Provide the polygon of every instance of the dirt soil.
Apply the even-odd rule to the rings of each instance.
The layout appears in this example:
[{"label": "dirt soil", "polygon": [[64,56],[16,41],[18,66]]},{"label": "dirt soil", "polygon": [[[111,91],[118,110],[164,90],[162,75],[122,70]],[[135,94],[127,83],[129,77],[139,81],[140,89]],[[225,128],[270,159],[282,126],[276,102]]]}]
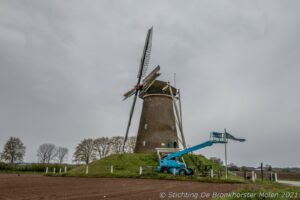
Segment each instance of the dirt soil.
[{"label": "dirt soil", "polygon": [[138,179],[103,178],[56,177],[48,177],[40,175],[28,175],[22,174],[19,176],[16,174],[0,174],[0,200],[16,200],[20,199],[33,200],[48,200],[59,199],[76,200],[121,199],[135,199],[133,200],[144,199],[210,199],[213,192],[220,193],[226,193],[237,189],[244,186],[240,184],[226,184],[206,183],[182,181],[162,180]]},{"label": "dirt soil", "polygon": [[[277,172],[278,181],[279,180],[291,180],[300,181],[300,173],[284,172]],[[264,178],[265,180],[269,180],[271,175],[271,173],[269,172],[264,172]],[[260,171],[256,171],[257,177],[259,179],[261,179],[261,176]],[[242,177],[244,176],[244,173],[242,172],[236,172],[236,174]],[[250,178],[251,176],[251,172],[247,172],[247,174]]]},{"label": "dirt soil", "polygon": [[278,179],[285,180],[296,180],[300,181],[300,173],[283,172],[279,172],[278,175]]}]

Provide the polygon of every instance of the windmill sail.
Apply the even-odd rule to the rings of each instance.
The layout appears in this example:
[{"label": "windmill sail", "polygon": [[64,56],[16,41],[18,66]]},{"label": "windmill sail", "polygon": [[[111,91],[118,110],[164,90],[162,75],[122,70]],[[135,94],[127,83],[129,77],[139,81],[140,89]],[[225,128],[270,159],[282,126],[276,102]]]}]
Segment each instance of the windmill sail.
[{"label": "windmill sail", "polygon": [[142,54],[140,66],[137,78],[139,78],[139,79],[145,76],[146,74],[150,59],[151,50],[152,46],[152,41],[153,27],[149,29],[147,35],[144,47],[143,54]]},{"label": "windmill sail", "polygon": [[160,70],[160,66],[158,65],[154,70],[147,75],[148,76],[144,78],[143,83],[143,84],[147,84],[147,82],[150,82],[158,76],[161,74],[157,72]]},{"label": "windmill sail", "polygon": [[124,99],[123,100],[127,99],[128,98],[134,94],[135,94],[136,90],[136,88],[134,88],[124,94],[123,97],[124,95]]},{"label": "windmill sail", "polygon": [[138,75],[138,80],[135,88],[126,93],[125,94],[125,99],[133,95],[134,95],[134,97],[130,112],[129,119],[127,126],[126,132],[123,144],[123,153],[124,151],[126,142],[127,142],[128,135],[135,106],[136,102],[137,96],[140,90],[139,88],[142,77],[145,76],[149,63],[151,50],[152,42],[152,37],[153,27],[151,27],[148,31],[146,39],[142,56],[139,70]]}]

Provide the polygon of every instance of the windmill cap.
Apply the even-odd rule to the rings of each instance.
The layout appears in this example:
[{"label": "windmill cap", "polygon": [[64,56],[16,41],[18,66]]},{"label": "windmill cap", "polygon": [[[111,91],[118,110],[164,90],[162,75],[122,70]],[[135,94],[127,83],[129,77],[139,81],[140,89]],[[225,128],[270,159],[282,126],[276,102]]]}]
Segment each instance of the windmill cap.
[{"label": "windmill cap", "polygon": [[[155,81],[147,91],[147,92],[142,95],[141,98],[145,95],[150,94],[164,94],[171,95],[170,91],[169,89],[165,90],[163,90],[168,84],[168,82],[163,81],[159,80],[155,80]],[[177,94],[177,89],[174,87],[170,85],[170,86],[172,90],[173,95],[176,96]]]}]

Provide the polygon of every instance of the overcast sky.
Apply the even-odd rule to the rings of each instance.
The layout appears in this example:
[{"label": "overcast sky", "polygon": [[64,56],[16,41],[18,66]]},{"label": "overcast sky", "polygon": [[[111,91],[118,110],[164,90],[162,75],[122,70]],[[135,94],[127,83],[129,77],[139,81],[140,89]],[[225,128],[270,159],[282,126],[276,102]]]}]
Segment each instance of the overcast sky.
[{"label": "overcast sky", "polygon": [[[176,86],[181,89],[182,97],[184,133],[188,144],[195,145],[208,140],[210,131],[221,131],[225,128],[233,135],[248,139],[245,143],[231,141],[228,145],[228,161],[241,165],[258,166],[260,162],[277,166],[300,166],[299,152],[300,132],[300,86],[299,82],[300,64],[300,1],[253,1],[202,1],[155,1],[129,0],[62,1],[58,0],[52,1],[0,0],[0,150],[10,136],[20,137],[27,148],[25,162],[37,162],[36,151],[41,143],[52,143],[58,146],[64,146],[70,149],[69,161],[75,147],[83,138],[94,138],[105,136],[124,135],[132,99],[122,102],[122,94],[135,85],[137,72],[147,30],[153,25],[154,31],[149,71],[159,64],[163,75],[159,79],[173,81],[173,73],[177,74]],[[224,158],[224,145],[216,145],[198,152],[207,156]],[[136,136],[142,102],[139,98],[130,133]]]}]

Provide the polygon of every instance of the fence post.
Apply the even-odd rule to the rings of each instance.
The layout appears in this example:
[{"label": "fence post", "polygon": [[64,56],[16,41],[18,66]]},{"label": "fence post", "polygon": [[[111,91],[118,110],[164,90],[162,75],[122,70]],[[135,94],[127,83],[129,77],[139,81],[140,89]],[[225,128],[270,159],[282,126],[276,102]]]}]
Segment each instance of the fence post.
[{"label": "fence post", "polygon": [[255,182],[255,174],[253,170],[252,173],[252,182]]},{"label": "fence post", "polygon": [[64,173],[67,173],[67,166],[65,166],[64,171]]},{"label": "fence post", "polygon": [[46,167],[46,174],[48,174],[48,167]]},{"label": "fence post", "polygon": [[59,173],[61,174],[62,170],[60,167]]},{"label": "fence post", "polygon": [[143,169],[141,165],[139,171],[140,175],[142,175]]},{"label": "fence post", "polygon": [[274,181],[274,176],[273,172],[270,172],[270,180],[271,182]]},{"label": "fence post", "polygon": [[254,179],[257,180],[257,173],[254,174]]},{"label": "fence post", "polygon": [[214,174],[213,169],[211,169],[210,174],[211,178],[213,178]]},{"label": "fence post", "polygon": [[56,172],[56,168],[53,169],[53,174],[57,173]]},{"label": "fence post", "polygon": [[277,177],[277,173],[275,171],[274,176],[274,181],[277,182],[278,181]]},{"label": "fence post", "polygon": [[89,168],[87,164],[86,166],[86,174],[90,173],[89,172]]},{"label": "fence post", "polygon": [[176,170],[177,169],[173,168],[173,173],[174,177],[176,174]]},{"label": "fence post", "polygon": [[110,170],[113,175],[113,165],[111,165],[111,170]]},{"label": "fence post", "polygon": [[261,168],[260,166],[261,170],[261,178],[262,182],[264,178],[264,174],[263,170],[264,172],[263,163],[261,163]]}]

